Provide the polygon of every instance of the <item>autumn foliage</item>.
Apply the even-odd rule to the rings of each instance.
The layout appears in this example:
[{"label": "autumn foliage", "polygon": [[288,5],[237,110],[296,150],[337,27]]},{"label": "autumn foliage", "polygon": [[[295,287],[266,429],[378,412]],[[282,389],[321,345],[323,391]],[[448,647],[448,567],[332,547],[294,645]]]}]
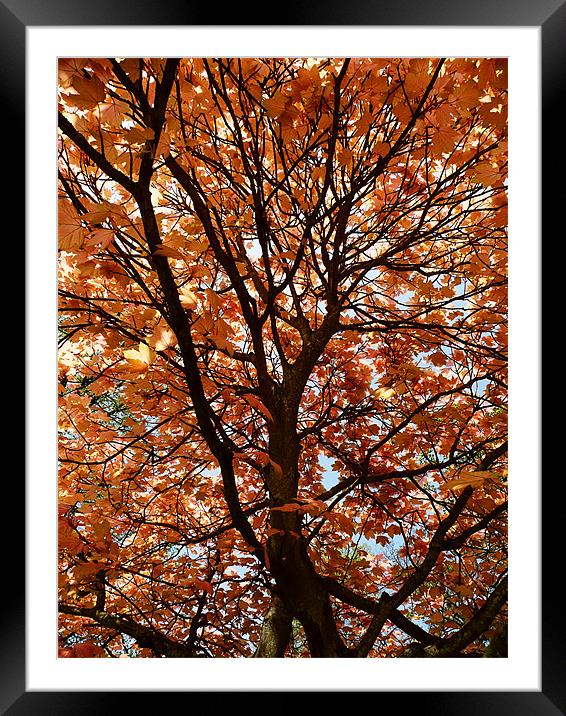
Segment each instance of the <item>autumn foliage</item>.
[{"label": "autumn foliage", "polygon": [[59,447],[60,655],[66,657],[385,657],[502,656],[506,654],[506,267],[506,61],[490,59],[117,59],[62,59],[59,63]]}]

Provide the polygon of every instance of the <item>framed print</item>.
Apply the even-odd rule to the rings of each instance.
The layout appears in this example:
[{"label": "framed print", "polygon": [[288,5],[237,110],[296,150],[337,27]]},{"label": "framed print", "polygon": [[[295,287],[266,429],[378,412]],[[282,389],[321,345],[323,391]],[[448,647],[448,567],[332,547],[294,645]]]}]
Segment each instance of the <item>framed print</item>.
[{"label": "framed print", "polygon": [[[139,2],[135,11],[109,3],[15,3],[1,5],[6,167],[23,166],[22,125],[25,136],[26,306],[26,480],[9,479],[10,503],[25,504],[26,530],[10,525],[2,619],[2,710],[8,714],[92,712],[129,705],[132,692],[141,692],[150,709],[166,691],[245,699],[280,692],[376,692],[393,707],[398,699],[428,713],[565,713],[560,635],[550,600],[557,504],[542,503],[540,400],[540,246],[542,207],[557,197],[557,185],[541,182],[541,130],[556,113],[563,63],[564,7],[558,2],[440,7],[435,4],[287,8],[286,25],[250,24],[230,9],[216,25],[203,9]],[[509,413],[505,366],[507,326],[510,338]]]}]

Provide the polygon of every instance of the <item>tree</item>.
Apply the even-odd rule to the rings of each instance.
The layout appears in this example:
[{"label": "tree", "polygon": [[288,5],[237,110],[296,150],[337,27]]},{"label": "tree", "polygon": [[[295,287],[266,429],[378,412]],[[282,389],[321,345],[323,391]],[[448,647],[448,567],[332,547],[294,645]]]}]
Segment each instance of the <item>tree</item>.
[{"label": "tree", "polygon": [[423,657],[503,655],[506,648],[506,60],[485,59],[110,59],[61,59],[59,73],[60,584],[60,639],[62,656],[273,657]]}]

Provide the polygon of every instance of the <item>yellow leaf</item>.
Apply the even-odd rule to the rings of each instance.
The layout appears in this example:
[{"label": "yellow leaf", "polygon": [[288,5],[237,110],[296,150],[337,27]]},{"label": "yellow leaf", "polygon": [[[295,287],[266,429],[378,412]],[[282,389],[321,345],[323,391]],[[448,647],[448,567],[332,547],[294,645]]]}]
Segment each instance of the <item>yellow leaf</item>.
[{"label": "yellow leaf", "polygon": [[134,349],[131,349],[124,351],[124,356],[128,362],[130,369],[137,371],[145,371],[151,363],[152,359],[152,352],[148,345],[144,343],[139,343],[138,350]]},{"label": "yellow leaf", "polygon": [[499,478],[498,474],[490,471],[477,471],[473,472],[461,472],[458,478],[446,482],[441,488],[445,490],[454,489],[462,489],[468,486],[476,487],[480,485],[486,480],[490,479]]},{"label": "yellow leaf", "polygon": [[392,397],[396,392],[394,388],[390,387],[381,387],[375,392],[376,397],[383,399],[387,399]]},{"label": "yellow leaf", "polygon": [[198,302],[197,295],[193,291],[188,288],[188,286],[184,286],[180,292],[180,301],[182,305],[186,308],[191,309],[195,308]]},{"label": "yellow leaf", "polygon": [[157,326],[154,330],[148,341],[150,346],[157,351],[162,351],[176,344],[176,339],[172,330],[165,326]]},{"label": "yellow leaf", "polygon": [[140,343],[139,346],[139,351],[142,358],[148,365],[151,361],[151,350],[148,345],[144,343]]}]

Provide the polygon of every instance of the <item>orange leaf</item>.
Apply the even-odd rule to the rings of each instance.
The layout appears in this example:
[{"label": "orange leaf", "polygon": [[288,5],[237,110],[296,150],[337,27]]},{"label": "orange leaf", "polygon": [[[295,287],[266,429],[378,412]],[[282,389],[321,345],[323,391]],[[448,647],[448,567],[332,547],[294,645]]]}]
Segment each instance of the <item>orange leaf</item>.
[{"label": "orange leaf", "polygon": [[222,306],[222,298],[216,293],[211,289],[207,288],[205,291],[209,303],[213,310],[216,311]]},{"label": "orange leaf", "polygon": [[103,202],[92,209],[85,214],[82,218],[89,222],[97,224],[102,222],[108,219],[111,215],[113,210],[113,206],[109,203]]},{"label": "orange leaf", "polygon": [[347,166],[351,161],[353,156],[353,152],[351,149],[343,148],[337,152],[337,157],[338,163],[342,166]]},{"label": "orange leaf", "polygon": [[166,244],[162,244],[153,252],[155,256],[156,255],[168,257],[176,259],[184,259],[183,255],[176,249],[170,246],[164,245]]},{"label": "orange leaf", "polygon": [[76,658],[97,658],[102,657],[105,655],[102,648],[91,641],[82,642],[75,645],[71,648],[73,652],[73,656]]},{"label": "orange leaf", "polygon": [[377,155],[382,156],[386,156],[389,152],[391,148],[390,144],[386,142],[376,142],[374,146],[374,149]]},{"label": "orange leaf", "polygon": [[87,241],[88,245],[99,246],[103,250],[107,248],[113,243],[115,238],[115,234],[114,230],[110,229],[97,229],[92,232],[91,238]]},{"label": "orange leaf", "polygon": [[272,507],[272,511],[290,512],[294,512],[298,511],[302,509],[301,505],[297,503],[290,503],[280,506],[276,507]]},{"label": "orange leaf", "polygon": [[243,396],[244,400],[250,405],[256,409],[260,412],[269,420],[273,423],[273,418],[269,410],[265,406],[258,398],[253,395],[248,393]]},{"label": "orange leaf", "polygon": [[77,211],[71,203],[60,201],[58,211],[58,242],[59,250],[67,251],[82,248],[84,241],[84,230],[80,222],[80,216]]},{"label": "orange leaf", "polygon": [[89,78],[82,75],[74,77],[73,82],[73,88],[79,93],[76,95],[69,95],[67,101],[76,106],[83,109],[90,109],[105,99],[105,87],[101,80],[94,75]]},{"label": "orange leaf", "polygon": [[269,570],[270,568],[270,562],[267,548],[267,544],[263,544],[263,550],[265,561],[265,565]]},{"label": "orange leaf", "polygon": [[148,341],[149,345],[157,351],[162,351],[176,344],[176,339],[172,330],[165,326],[157,326],[154,330]]},{"label": "orange leaf", "polygon": [[327,516],[328,520],[332,523],[336,524],[339,529],[351,535],[355,530],[355,526],[353,522],[350,518],[343,514],[339,512],[330,512]]},{"label": "orange leaf", "polygon": [[269,457],[269,462],[272,466],[275,473],[278,478],[281,478],[283,474],[283,471],[281,466],[270,458]]},{"label": "orange leaf", "polygon": [[493,167],[488,161],[482,161],[475,166],[470,172],[470,175],[474,181],[481,184],[486,187],[489,187],[500,182],[500,177],[498,169]]},{"label": "orange leaf", "polygon": [[265,532],[265,536],[268,537],[278,534],[285,534],[285,531],[283,530],[278,529],[274,528],[268,528]]},{"label": "orange leaf", "polygon": [[281,116],[284,112],[286,107],[287,100],[284,95],[280,92],[276,92],[271,98],[264,101],[263,105],[266,110],[268,115],[272,118],[277,118]]},{"label": "orange leaf", "polygon": [[126,131],[126,137],[130,143],[139,144],[144,144],[148,140],[150,140],[154,138],[155,133],[153,129],[149,127],[141,126],[136,126]]},{"label": "orange leaf", "polygon": [[209,582],[204,580],[196,579],[193,581],[195,587],[199,589],[205,590],[208,594],[212,594],[213,590],[213,585]]}]

